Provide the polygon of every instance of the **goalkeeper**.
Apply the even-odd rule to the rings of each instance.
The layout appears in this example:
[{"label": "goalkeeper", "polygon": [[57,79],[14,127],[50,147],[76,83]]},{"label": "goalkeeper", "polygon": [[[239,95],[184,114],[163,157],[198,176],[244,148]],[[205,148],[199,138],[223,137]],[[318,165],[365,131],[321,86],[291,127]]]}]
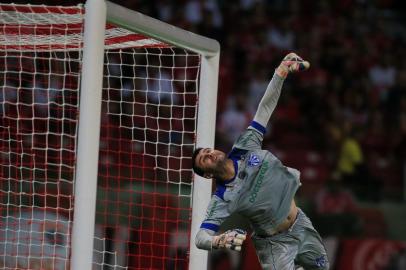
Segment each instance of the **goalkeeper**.
[{"label": "goalkeeper", "polygon": [[308,69],[310,64],[293,53],[289,53],[283,60],[276,70],[274,75],[266,90],[251,124],[247,129],[236,141],[230,153],[226,156],[223,152],[208,148],[197,148],[193,155],[193,171],[203,177],[216,180],[217,189],[211,200],[207,210],[206,216],[195,239],[196,246],[201,249],[210,250],[214,248],[226,248],[239,251],[247,233],[239,229],[228,231],[222,234],[217,234],[220,224],[233,213],[237,212],[249,220],[254,231],[252,238],[259,260],[263,269],[281,270],[293,270],[298,265],[308,269],[328,269],[329,265],[325,250],[320,236],[307,216],[296,205],[294,199],[295,194],[300,185],[300,171],[284,166],[278,158],[268,151],[261,149],[263,137],[267,124],[279,98],[284,80],[288,74]]}]

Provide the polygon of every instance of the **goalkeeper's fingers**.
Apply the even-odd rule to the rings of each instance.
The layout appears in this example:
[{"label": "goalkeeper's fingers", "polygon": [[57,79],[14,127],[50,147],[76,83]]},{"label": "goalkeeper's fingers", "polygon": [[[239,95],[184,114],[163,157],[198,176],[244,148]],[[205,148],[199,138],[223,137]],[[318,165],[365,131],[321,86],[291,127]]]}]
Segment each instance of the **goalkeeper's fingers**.
[{"label": "goalkeeper's fingers", "polygon": [[229,233],[229,239],[231,244],[238,245],[242,245],[243,242],[246,238],[246,232],[239,230],[241,231],[234,230]]},{"label": "goalkeeper's fingers", "polygon": [[224,246],[228,249],[237,251],[241,251],[241,245],[237,245],[227,244]]},{"label": "goalkeeper's fingers", "polygon": [[226,243],[225,247],[229,249],[237,251],[241,251],[241,249],[243,242],[246,238],[246,235],[244,234],[239,234],[237,233],[230,241],[229,243]]},{"label": "goalkeeper's fingers", "polygon": [[238,229],[234,229],[236,230],[230,230],[226,232],[219,236],[218,237],[215,241],[216,245],[214,245],[218,248],[222,248],[221,247],[233,250],[240,251],[241,251],[241,247],[243,243],[243,242],[246,238],[246,233],[244,230]]}]

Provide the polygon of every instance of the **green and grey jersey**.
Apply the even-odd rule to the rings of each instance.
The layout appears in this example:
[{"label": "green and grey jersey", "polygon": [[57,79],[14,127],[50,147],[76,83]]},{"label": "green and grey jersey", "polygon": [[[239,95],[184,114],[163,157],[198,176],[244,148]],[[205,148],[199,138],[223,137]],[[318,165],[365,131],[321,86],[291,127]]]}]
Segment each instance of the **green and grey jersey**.
[{"label": "green and grey jersey", "polygon": [[275,72],[260,102],[252,124],[236,141],[228,157],[233,160],[235,171],[235,178],[228,181],[217,181],[217,189],[211,200],[207,210],[206,216],[195,238],[196,246],[203,249],[211,250],[213,236],[218,230],[223,221],[233,213],[237,212],[246,217],[251,223],[254,230],[259,234],[272,234],[281,222],[287,218],[293,198],[300,184],[300,173],[296,170],[285,166],[270,152],[262,149],[262,144],[265,128],[277,104],[285,78],[280,76]]},{"label": "green and grey jersey", "polygon": [[233,213],[237,212],[249,220],[254,230],[260,234],[272,234],[275,230],[288,216],[290,209],[291,203],[297,190],[300,185],[300,174],[297,170],[284,166],[279,159],[270,152],[262,149],[263,136],[265,132],[265,127],[254,121],[247,129],[237,140],[233,146],[232,150],[227,157],[233,160],[235,171],[235,177],[228,181],[216,181],[217,189],[208,207],[205,219],[201,225],[201,229],[208,230],[212,234],[218,231],[219,227],[225,219]]}]

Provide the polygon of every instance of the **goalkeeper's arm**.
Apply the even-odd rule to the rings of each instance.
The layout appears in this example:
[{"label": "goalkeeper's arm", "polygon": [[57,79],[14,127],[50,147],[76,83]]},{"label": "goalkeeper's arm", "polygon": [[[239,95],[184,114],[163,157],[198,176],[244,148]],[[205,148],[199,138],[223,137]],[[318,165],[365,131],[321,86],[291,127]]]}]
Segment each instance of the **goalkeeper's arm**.
[{"label": "goalkeeper's arm", "polygon": [[240,251],[244,240],[246,239],[246,232],[240,229],[236,229],[230,230],[218,235],[214,235],[214,232],[209,230],[204,229],[200,229],[196,236],[195,241],[196,246],[200,249],[210,250],[214,249],[223,248]]},{"label": "goalkeeper's arm", "polygon": [[258,106],[258,108],[254,117],[254,121],[260,124],[264,127],[266,127],[271,116],[276,106],[281,93],[282,86],[285,78],[279,75],[278,72],[275,72],[272,79],[269,84]]},{"label": "goalkeeper's arm", "polygon": [[310,62],[304,60],[294,53],[289,53],[282,61],[275,71],[274,75],[267,88],[261,100],[254,118],[254,121],[260,124],[265,128],[277,104],[280,95],[284,80],[290,72],[296,72],[308,69],[310,66]]}]

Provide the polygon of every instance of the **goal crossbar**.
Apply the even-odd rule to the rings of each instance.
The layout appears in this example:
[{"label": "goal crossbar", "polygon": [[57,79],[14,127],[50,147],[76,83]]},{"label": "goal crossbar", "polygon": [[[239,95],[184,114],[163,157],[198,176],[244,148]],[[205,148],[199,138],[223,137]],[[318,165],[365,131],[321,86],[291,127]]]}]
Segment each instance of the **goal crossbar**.
[{"label": "goal crossbar", "polygon": [[107,12],[107,20],[124,28],[147,35],[167,43],[184,48],[197,53],[201,54],[206,57],[215,57],[220,51],[220,45],[216,40],[205,37],[182,29],[132,10],[126,8],[106,0]]}]

